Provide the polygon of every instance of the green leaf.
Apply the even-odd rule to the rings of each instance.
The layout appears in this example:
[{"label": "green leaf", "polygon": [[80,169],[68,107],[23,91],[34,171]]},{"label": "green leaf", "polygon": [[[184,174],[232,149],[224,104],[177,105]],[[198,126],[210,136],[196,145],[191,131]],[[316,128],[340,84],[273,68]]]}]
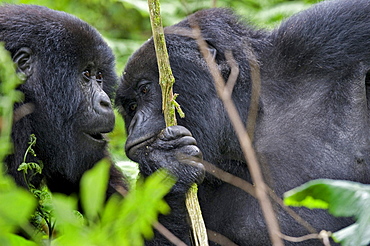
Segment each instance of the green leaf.
[{"label": "green leaf", "polygon": [[7,191],[0,191],[0,232],[11,232],[15,228],[26,223],[30,217],[36,206],[36,201],[32,195],[27,191],[17,187],[13,187],[13,188]]},{"label": "green leaf", "polygon": [[94,220],[103,207],[106,196],[105,196],[108,184],[110,163],[106,160],[102,160],[84,174],[81,180],[81,201],[84,212],[87,218],[92,221]]},{"label": "green leaf", "polygon": [[145,182],[138,182],[136,189],[130,190],[128,194],[123,200],[114,196],[109,199],[101,217],[101,226],[97,233],[108,235],[110,234],[114,235],[107,240],[114,245],[143,245],[144,242],[143,237],[150,238],[154,235],[152,227],[153,223],[158,220],[158,213],[168,213],[170,209],[166,202],[164,200],[164,196],[169,192],[175,181],[164,169],[153,174],[146,179]]},{"label": "green leaf", "polygon": [[323,179],[317,179],[319,180],[314,180],[285,193],[284,196],[284,201],[286,205],[295,206],[304,206],[312,209],[315,208],[325,208],[333,215],[339,217],[353,217],[357,220],[354,224],[333,234],[333,238],[344,246],[364,246],[370,244],[370,186],[354,182],[346,181]]},{"label": "green leaf", "polygon": [[370,214],[369,203],[366,204],[367,208],[365,207],[360,211],[358,213],[358,220],[354,224],[334,233],[332,237],[333,237],[336,242],[340,242],[344,246],[364,246],[369,245],[370,241]]},{"label": "green leaf", "polygon": [[[161,170],[148,177],[145,181],[144,185],[138,184],[135,190],[128,194],[124,202],[124,210],[127,214],[128,218],[136,218],[137,223],[132,224],[131,229],[132,227],[131,233],[141,232],[142,235],[147,239],[153,237],[152,224],[158,217],[158,213],[167,214],[171,209],[163,199],[165,195],[169,192],[175,181],[165,170]],[[139,237],[132,234],[132,235],[133,239]],[[137,204],[142,204],[138,207]]]},{"label": "green leaf", "polygon": [[24,246],[37,246],[38,244],[32,241],[27,240],[24,238],[18,235],[9,233],[1,234],[0,232],[0,245],[5,246],[17,246],[15,245]]},{"label": "green leaf", "polygon": [[370,198],[370,186],[348,181],[333,180],[325,179],[318,179],[306,183],[284,194],[284,201],[287,205],[296,206],[305,206],[311,208],[328,208],[330,213],[336,216],[341,216],[345,217],[356,216],[357,212],[362,208],[364,202]]},{"label": "green leaf", "polygon": [[74,225],[78,225],[82,223],[80,217],[76,215],[77,207],[78,201],[77,203],[77,198],[72,196],[67,196],[63,194],[55,193],[52,198],[53,209],[53,215],[56,219],[58,224],[63,226],[66,225],[68,226],[70,224]]},{"label": "green leaf", "polygon": [[53,211],[53,215],[56,222],[57,230],[59,234],[58,238],[52,241],[52,245],[58,245],[79,246],[88,245],[88,242],[85,241],[84,233],[86,230],[83,218],[77,211],[77,198],[72,196],[68,196],[61,194],[55,193],[57,194],[53,194],[53,198],[52,201],[54,210]]}]

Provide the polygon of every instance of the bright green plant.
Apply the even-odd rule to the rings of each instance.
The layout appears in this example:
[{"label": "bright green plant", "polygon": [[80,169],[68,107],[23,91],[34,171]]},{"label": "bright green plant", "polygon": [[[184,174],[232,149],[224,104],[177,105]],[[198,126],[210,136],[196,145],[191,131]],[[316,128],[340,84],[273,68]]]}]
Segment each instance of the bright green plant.
[{"label": "bright green plant", "polygon": [[326,209],[333,215],[339,217],[352,217],[357,221],[351,225],[332,234],[334,240],[341,243],[344,246],[364,246],[370,244],[370,185],[366,185],[348,181],[321,179],[311,181],[286,193],[285,194],[284,203],[291,206],[304,206],[313,209]]},{"label": "bright green plant", "polygon": [[17,187],[12,179],[4,174],[4,168],[3,161],[6,156],[12,153],[11,134],[13,114],[13,105],[22,98],[22,94],[14,89],[22,82],[16,75],[14,66],[9,54],[4,48],[3,45],[0,45],[0,244],[5,246],[9,245],[35,245],[35,243],[27,240],[15,234],[15,232],[21,228],[26,233],[31,231],[28,225],[28,221],[36,205],[36,201],[31,194],[22,189]]},{"label": "bright green plant", "polygon": [[14,103],[21,100],[23,96],[22,93],[14,89],[20,84],[21,84],[21,80],[17,76],[15,72],[15,68],[8,52],[4,49],[3,45],[0,45],[0,110],[0,161],[3,161],[6,156],[12,152],[12,145],[10,140],[11,136],[11,131],[13,119],[13,107]]},{"label": "bright green plant", "polygon": [[27,163],[26,160],[28,154],[35,156],[36,156],[36,154],[33,148],[35,145],[37,140],[35,135],[31,133],[30,138],[30,139],[28,143],[29,145],[24,155],[23,162],[22,162],[17,170],[20,171],[22,171],[24,175],[24,178],[29,189],[34,188],[33,185],[28,182],[27,174],[30,172],[32,172],[32,173],[29,179],[32,179],[33,176],[37,174],[41,174],[42,172],[42,164],[40,165],[39,163],[31,162]]},{"label": "bright green plant", "polygon": [[37,139],[35,135],[31,133],[30,138],[28,143],[29,145],[24,155],[23,162],[19,165],[18,171],[23,172],[24,179],[29,191],[34,195],[38,202],[38,205],[33,215],[30,220],[32,224],[51,239],[51,233],[54,227],[54,223],[52,223],[52,218],[50,215],[52,209],[51,204],[51,194],[48,189],[45,185],[41,185],[41,187],[37,188],[30,182],[34,176],[38,174],[42,174],[43,163],[39,160],[40,163],[31,162],[27,162],[26,159],[28,155],[37,156],[33,148],[36,144]]},{"label": "bright green plant", "polygon": [[58,194],[53,194],[54,215],[57,222],[57,231],[61,235],[52,241],[52,245],[86,246],[91,245],[113,246],[116,245],[144,245],[144,238],[151,238],[153,235],[152,225],[157,219],[158,213],[167,213],[169,209],[168,205],[164,202],[163,198],[169,191],[175,181],[162,171],[156,173],[151,176],[143,183],[139,183],[134,190],[130,191],[127,196],[123,199],[117,196],[112,196],[105,204],[104,200],[109,172],[109,165],[107,161],[102,161],[89,171],[85,173],[81,181],[81,202],[85,212],[85,218],[76,212],[78,202],[76,198]]},{"label": "bright green plant", "polygon": [[32,195],[23,189],[17,187],[12,179],[0,172],[0,245],[4,246],[19,245],[36,245],[36,243],[25,239],[17,235],[16,232],[21,229],[25,232],[32,234],[32,228],[30,228],[28,224],[28,220],[30,217],[36,206],[36,201]]}]

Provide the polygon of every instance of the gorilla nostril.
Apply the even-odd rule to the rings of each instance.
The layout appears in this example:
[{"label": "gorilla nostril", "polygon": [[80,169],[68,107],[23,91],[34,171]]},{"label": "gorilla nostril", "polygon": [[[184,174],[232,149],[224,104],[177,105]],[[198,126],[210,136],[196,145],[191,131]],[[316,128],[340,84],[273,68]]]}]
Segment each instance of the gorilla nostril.
[{"label": "gorilla nostril", "polygon": [[110,101],[102,100],[100,102],[100,106],[103,108],[111,108],[111,104]]}]

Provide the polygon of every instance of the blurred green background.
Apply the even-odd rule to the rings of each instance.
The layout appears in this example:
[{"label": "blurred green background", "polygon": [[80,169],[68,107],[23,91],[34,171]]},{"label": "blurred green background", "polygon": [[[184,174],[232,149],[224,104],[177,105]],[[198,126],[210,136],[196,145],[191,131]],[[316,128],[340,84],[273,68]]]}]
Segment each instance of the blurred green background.
[{"label": "blurred green background", "polygon": [[[29,4],[42,5],[57,10],[65,11],[78,17],[97,28],[107,41],[112,48],[116,56],[116,70],[118,74],[122,73],[125,64],[129,56],[144,42],[151,36],[150,22],[147,4],[147,0],[5,0],[0,0],[1,3]],[[244,17],[257,27],[262,28],[272,28],[277,25],[282,19],[308,7],[320,0],[160,0],[162,17],[164,26],[173,25],[188,15],[198,10],[213,7],[228,7],[233,9],[239,14]],[[112,153],[113,159],[117,162],[128,159],[124,153],[124,143],[126,138],[122,119],[118,115],[115,129],[110,135],[110,152]]]}]

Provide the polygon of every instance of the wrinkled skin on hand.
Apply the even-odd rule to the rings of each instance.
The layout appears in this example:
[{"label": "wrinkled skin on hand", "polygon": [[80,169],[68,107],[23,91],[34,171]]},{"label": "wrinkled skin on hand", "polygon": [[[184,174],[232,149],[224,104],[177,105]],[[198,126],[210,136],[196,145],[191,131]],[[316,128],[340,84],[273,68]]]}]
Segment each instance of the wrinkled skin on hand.
[{"label": "wrinkled skin on hand", "polygon": [[190,185],[194,183],[198,184],[202,182],[204,177],[204,166],[196,160],[202,161],[202,153],[198,147],[196,141],[192,136],[189,130],[181,126],[172,126],[164,129],[156,136],[142,143],[132,146],[129,140],[126,144],[126,150],[130,159],[139,163],[139,168],[141,173],[144,177],[148,176],[157,170],[164,168],[177,179],[177,184],[173,189],[179,192],[186,192]]}]

